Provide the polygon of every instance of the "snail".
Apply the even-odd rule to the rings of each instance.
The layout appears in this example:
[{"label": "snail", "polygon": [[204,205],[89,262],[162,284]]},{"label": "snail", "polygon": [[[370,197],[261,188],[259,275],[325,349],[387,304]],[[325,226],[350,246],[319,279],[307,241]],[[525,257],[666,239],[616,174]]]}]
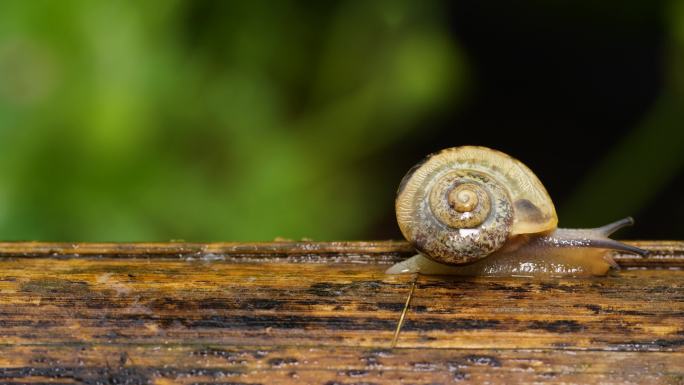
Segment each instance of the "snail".
[{"label": "snail", "polygon": [[557,228],[558,220],[553,203],[544,187],[533,172],[521,162],[501,152],[484,147],[464,146],[446,149],[431,155],[408,171],[400,184],[395,204],[397,221],[402,234],[420,254],[396,264],[387,270],[388,274],[411,273],[480,276],[601,276],[617,265],[611,255],[615,250],[645,256],[645,250],[610,239],[609,235],[621,228],[633,224],[633,219],[629,217],[601,227],[588,229],[569,229]]}]

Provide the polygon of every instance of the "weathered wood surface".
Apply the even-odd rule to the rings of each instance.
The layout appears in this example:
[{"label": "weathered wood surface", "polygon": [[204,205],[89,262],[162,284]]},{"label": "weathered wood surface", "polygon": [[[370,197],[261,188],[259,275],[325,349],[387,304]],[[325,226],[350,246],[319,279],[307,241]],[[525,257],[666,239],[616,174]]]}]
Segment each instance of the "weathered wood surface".
[{"label": "weathered wood surface", "polygon": [[43,383],[322,384],[577,383],[619,383],[684,384],[684,244],[679,242],[635,242],[652,251],[648,259],[621,255],[615,257],[625,268],[604,278],[531,280],[523,279],[418,277],[394,348],[391,343],[415,277],[384,275],[387,266],[408,256],[412,249],[403,242],[272,243],[252,244],[64,244],[30,243],[0,243],[0,383]]}]

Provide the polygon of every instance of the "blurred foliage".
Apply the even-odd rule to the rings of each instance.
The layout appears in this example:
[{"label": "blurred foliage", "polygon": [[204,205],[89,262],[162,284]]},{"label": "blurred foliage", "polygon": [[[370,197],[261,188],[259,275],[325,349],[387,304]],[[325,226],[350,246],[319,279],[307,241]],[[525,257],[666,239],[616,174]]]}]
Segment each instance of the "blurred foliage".
[{"label": "blurred foliage", "polygon": [[309,236],[319,239],[362,237],[369,223],[380,214],[378,201],[392,198],[378,196],[374,184],[356,171],[368,154],[390,145],[412,127],[412,123],[455,96],[463,82],[461,54],[444,30],[439,3],[399,1],[345,1],[327,10],[291,1],[222,2],[46,0],[42,1],[9,1],[0,3],[0,232],[6,239],[106,240],[243,240]]},{"label": "blurred foliage", "polygon": [[[456,108],[468,93],[469,63],[450,30],[445,1],[342,1],[326,4],[285,1],[176,1],[8,0],[0,3],[0,238],[9,239],[111,241],[194,240],[269,240],[275,237],[330,239],[364,238],[393,205],[385,185],[399,180],[378,181],[362,171],[416,130],[418,123],[443,110]],[[588,223],[598,203],[610,220],[641,209],[678,173],[684,163],[684,131],[678,127],[684,116],[684,5],[679,1],[668,5],[668,86],[648,117],[612,148],[559,210],[564,223]],[[621,199],[614,199],[616,186],[633,179],[636,172],[640,178]],[[427,128],[420,135],[432,135]]]}]

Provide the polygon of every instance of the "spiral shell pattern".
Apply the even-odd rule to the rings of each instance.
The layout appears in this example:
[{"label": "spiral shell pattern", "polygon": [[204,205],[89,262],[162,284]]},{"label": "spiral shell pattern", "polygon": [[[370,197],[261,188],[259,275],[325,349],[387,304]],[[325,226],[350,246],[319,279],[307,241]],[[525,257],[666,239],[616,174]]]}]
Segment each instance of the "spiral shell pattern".
[{"label": "spiral shell pattern", "polygon": [[505,190],[496,181],[484,174],[467,170],[447,171],[437,176],[417,195],[414,227],[410,239],[416,248],[424,254],[439,262],[453,264],[467,263],[483,258],[500,248],[507,239],[512,219],[512,211],[510,199]]},{"label": "spiral shell pattern", "polygon": [[508,239],[516,235],[554,230],[557,221],[553,205],[544,188],[531,171],[520,162],[500,152],[482,147],[465,146],[445,150],[430,156],[410,170],[401,182],[396,202],[397,221],[403,234],[422,254],[440,263],[461,264],[477,261],[499,250]]}]

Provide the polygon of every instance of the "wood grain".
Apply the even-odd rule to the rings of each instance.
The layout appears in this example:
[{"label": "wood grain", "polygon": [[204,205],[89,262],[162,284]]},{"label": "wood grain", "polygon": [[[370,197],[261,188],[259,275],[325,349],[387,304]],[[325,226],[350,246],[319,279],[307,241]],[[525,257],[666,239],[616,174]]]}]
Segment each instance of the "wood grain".
[{"label": "wood grain", "polygon": [[131,384],[154,383],[203,384],[207,383],[240,384],[455,384],[481,383],[504,384],[546,383],[569,384],[680,384],[684,380],[681,369],[684,353],[651,353],[617,352],[573,351],[427,349],[381,349],[340,347],[250,346],[134,345],[110,345],[50,346],[22,346],[0,347],[0,381],[11,380],[23,383],[37,383],[51,381],[62,383],[92,383]]},{"label": "wood grain", "polygon": [[[244,243],[221,242],[215,243],[193,243],[181,242],[159,243],[76,243],[54,242],[0,242],[0,257],[25,257],[78,258],[88,256],[101,256],[109,258],[167,258],[176,259],[199,258],[210,259],[216,257],[223,260],[230,260],[238,262],[279,261],[309,263],[329,263],[333,262],[352,263],[393,264],[416,253],[410,244],[404,241],[365,241],[361,242],[278,242]],[[616,252],[614,258],[622,267],[684,267],[684,241],[624,241],[642,248],[650,252],[650,256],[644,257]]]},{"label": "wood grain", "polygon": [[652,251],[648,259],[617,255],[623,269],[603,278],[538,280],[489,278],[419,277],[394,349],[390,345],[414,277],[384,275],[387,266],[413,252],[404,242],[310,242],[190,244],[186,243],[134,244],[0,243],[0,383],[185,384],[331,384],[570,383],[619,383],[684,384],[684,244],[680,242],[634,242]]}]

